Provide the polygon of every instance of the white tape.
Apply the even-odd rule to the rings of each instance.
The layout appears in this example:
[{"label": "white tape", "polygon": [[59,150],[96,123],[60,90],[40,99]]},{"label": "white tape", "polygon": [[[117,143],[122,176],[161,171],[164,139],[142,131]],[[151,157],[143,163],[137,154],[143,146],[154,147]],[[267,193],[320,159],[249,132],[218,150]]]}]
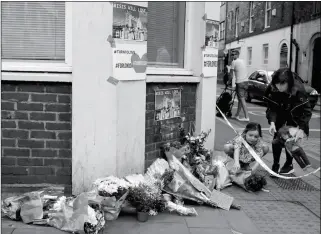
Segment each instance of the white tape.
[{"label": "white tape", "polygon": [[226,117],[219,108],[217,105],[216,107],[219,111],[225,120],[227,124],[231,127],[244,145],[252,155],[257,162],[267,171],[271,174],[277,177],[285,179],[296,179],[308,176],[317,172],[320,170],[320,167],[314,171],[311,172],[301,176],[295,177],[291,177],[283,176],[279,174],[276,173],[270,169],[256,153],[253,149],[244,139],[235,129],[231,124]]}]

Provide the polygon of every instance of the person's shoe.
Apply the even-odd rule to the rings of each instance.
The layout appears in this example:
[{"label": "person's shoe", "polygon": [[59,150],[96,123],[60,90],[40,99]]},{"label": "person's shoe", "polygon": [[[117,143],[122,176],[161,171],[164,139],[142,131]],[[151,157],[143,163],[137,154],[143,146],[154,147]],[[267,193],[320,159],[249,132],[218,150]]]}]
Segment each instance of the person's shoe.
[{"label": "person's shoe", "polygon": [[294,171],[292,164],[291,166],[288,166],[284,167],[280,170],[280,174],[287,175],[295,172]]},{"label": "person's shoe", "polygon": [[303,171],[307,171],[308,168],[311,168],[311,165],[310,164],[306,166],[303,168]]},{"label": "person's shoe", "polygon": [[240,118],[239,116],[235,118],[239,121],[245,122],[249,122],[251,120],[248,118]]},{"label": "person's shoe", "polygon": [[[272,167],[272,171],[276,173],[277,174],[279,174],[279,165],[273,165]],[[270,174],[270,177],[275,178],[276,178],[276,176],[272,174]]]}]

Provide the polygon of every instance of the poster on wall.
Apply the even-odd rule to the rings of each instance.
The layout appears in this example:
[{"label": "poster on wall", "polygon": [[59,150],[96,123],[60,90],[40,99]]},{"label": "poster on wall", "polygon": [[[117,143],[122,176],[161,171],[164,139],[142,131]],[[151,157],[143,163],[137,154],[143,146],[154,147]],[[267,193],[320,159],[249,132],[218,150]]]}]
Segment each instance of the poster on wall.
[{"label": "poster on wall", "polygon": [[146,78],[147,58],[147,49],[146,44],[127,44],[119,43],[113,50],[113,77],[119,80],[143,80]]},{"label": "poster on wall", "polygon": [[147,7],[143,7],[119,2],[113,2],[113,38],[126,40],[133,41],[147,41]]},{"label": "poster on wall", "polygon": [[202,63],[202,71],[203,77],[217,77],[218,56],[218,49],[216,48],[206,48],[202,53],[203,60]]},{"label": "poster on wall", "polygon": [[205,40],[205,44],[207,47],[211,47],[218,48],[219,34],[219,21],[211,20],[206,20],[206,31]]},{"label": "poster on wall", "polygon": [[168,89],[156,90],[155,93],[155,119],[156,121],[165,120],[173,118],[180,117],[181,115],[181,88],[175,88],[173,89]]}]

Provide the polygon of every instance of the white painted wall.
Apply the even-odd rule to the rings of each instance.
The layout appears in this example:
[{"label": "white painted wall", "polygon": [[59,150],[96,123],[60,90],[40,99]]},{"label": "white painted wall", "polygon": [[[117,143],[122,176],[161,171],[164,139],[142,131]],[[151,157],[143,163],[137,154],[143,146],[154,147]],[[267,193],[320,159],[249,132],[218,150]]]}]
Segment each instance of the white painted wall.
[{"label": "white painted wall", "polygon": [[112,35],[112,27],[113,7],[110,2],[72,2],[72,33],[73,37],[72,46],[73,68],[72,101],[72,186],[73,194],[78,194],[89,189],[93,181],[99,177],[105,176],[111,174],[116,174],[117,170],[116,165],[117,137],[117,87],[107,82],[107,78],[111,75],[112,67],[112,49],[107,41],[108,35]]},{"label": "white painted wall", "polygon": [[220,19],[220,4],[222,3],[218,2],[205,2],[205,13],[207,14],[207,18],[212,20],[216,20],[219,21]]},{"label": "white painted wall", "polygon": [[[317,33],[321,34],[320,33],[320,29],[321,27],[320,22],[320,18],[315,20],[295,25],[293,31],[294,38],[296,39],[300,47],[300,49],[298,59],[298,73],[304,80],[308,80],[308,81],[311,85],[312,72],[313,54],[312,50],[313,42],[314,41],[310,39]],[[304,56],[303,52],[306,52],[306,56]],[[295,54],[295,49],[294,52]]]},{"label": "white painted wall", "polygon": [[[231,49],[240,47],[241,49],[240,54],[240,58],[244,59],[247,63],[247,48],[252,46],[252,65],[247,67],[247,72],[249,76],[253,71],[260,69],[271,70],[278,70],[280,63],[280,48],[284,41],[288,47],[289,52],[290,46],[290,27],[286,27],[281,29],[246,38],[240,40],[240,42],[235,41],[226,45],[226,49]],[[269,60],[267,65],[263,64],[263,44],[269,44]],[[290,53],[288,52],[288,62]]]},{"label": "white painted wall", "polygon": [[146,84],[145,80],[140,80],[138,81],[120,81],[117,87],[117,150],[116,159],[117,163],[116,170],[116,176],[122,177],[126,175],[137,173],[144,173],[145,153],[145,122],[146,100]]}]

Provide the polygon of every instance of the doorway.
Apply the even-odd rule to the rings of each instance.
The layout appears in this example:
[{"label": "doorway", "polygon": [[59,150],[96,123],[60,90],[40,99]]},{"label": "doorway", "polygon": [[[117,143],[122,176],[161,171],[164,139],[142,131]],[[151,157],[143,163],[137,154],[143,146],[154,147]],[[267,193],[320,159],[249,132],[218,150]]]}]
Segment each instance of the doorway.
[{"label": "doorway", "polygon": [[288,60],[288,48],[286,44],[287,43],[283,43],[280,50],[280,68],[288,67],[287,58]]},{"label": "doorway", "polygon": [[320,94],[321,90],[321,81],[320,83],[321,77],[321,65],[320,67],[321,61],[321,37],[317,37],[314,42],[313,53],[313,58],[312,77],[312,81],[311,83],[313,88],[317,90]]}]

